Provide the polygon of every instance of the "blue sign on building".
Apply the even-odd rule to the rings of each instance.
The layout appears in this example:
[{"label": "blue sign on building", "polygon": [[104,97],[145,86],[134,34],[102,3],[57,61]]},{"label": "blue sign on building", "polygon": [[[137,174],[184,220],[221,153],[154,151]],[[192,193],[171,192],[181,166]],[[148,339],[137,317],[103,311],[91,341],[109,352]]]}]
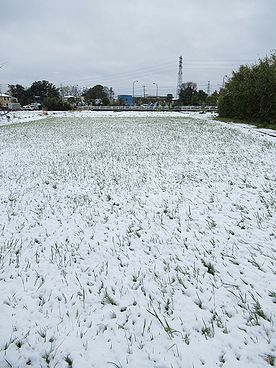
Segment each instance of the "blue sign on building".
[{"label": "blue sign on building", "polygon": [[118,99],[126,106],[132,106],[133,104],[133,97],[130,95],[118,95]]}]

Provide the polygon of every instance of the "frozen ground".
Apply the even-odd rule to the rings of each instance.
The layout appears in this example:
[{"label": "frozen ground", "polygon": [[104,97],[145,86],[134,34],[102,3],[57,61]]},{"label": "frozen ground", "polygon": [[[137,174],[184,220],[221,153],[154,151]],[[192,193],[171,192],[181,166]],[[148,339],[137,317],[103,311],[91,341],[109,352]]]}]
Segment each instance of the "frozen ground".
[{"label": "frozen ground", "polygon": [[[276,336],[275,329],[276,285],[276,140],[243,128],[208,121],[208,116],[172,114],[119,114],[77,114],[56,114],[39,121],[0,127],[0,368],[18,367],[132,368],[267,367],[275,365]],[[27,121],[22,117],[15,122]]]},{"label": "frozen ground", "polygon": [[[80,118],[81,117],[148,117],[177,117],[181,116],[188,117],[195,117],[198,119],[205,120],[213,117],[217,115],[216,113],[206,113],[205,115],[201,115],[197,112],[166,112],[136,111],[124,111],[120,112],[116,111],[85,111],[53,112],[51,111],[46,114],[41,111],[14,111],[16,112],[11,112],[8,116],[4,115],[0,115],[0,126],[7,125],[16,124],[30,121],[35,120],[39,120],[44,119],[48,117],[70,117],[68,118],[76,117]],[[276,131],[271,129],[257,128],[253,125],[246,124],[230,123],[219,123],[222,124],[226,124],[227,125],[232,124],[245,130],[252,130],[256,132],[274,137],[276,137]],[[219,124],[218,122],[215,123]]]}]

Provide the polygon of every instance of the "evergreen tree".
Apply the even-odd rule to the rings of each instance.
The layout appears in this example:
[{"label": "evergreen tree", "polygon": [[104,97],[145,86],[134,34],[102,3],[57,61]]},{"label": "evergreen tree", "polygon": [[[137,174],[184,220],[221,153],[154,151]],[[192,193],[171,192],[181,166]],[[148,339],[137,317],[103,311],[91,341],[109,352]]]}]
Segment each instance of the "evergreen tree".
[{"label": "evergreen tree", "polygon": [[10,85],[8,86],[9,90],[9,94],[13,97],[17,98],[18,102],[23,106],[28,104],[33,101],[32,100],[28,92],[22,85],[17,84],[15,85]]},{"label": "evergreen tree", "polygon": [[266,57],[253,66],[242,65],[237,72],[234,72],[232,78],[226,83],[225,87],[221,90],[218,101],[218,107],[219,115],[223,117],[235,118],[259,122],[276,124],[276,52],[273,52],[270,57]]},{"label": "evergreen tree", "polygon": [[109,102],[108,93],[106,87],[104,87],[101,85],[95,85],[94,87],[90,88],[86,91],[85,91],[83,95],[86,103],[94,105],[96,100],[101,100],[103,103],[108,104]]},{"label": "evergreen tree", "polygon": [[193,98],[197,93],[197,87],[196,83],[192,82],[187,82],[182,84],[179,95],[179,102],[183,105],[187,105],[185,106],[192,105],[193,103]]},{"label": "evergreen tree", "polygon": [[216,106],[218,101],[219,93],[216,91],[214,91],[211,95],[206,98],[206,104],[212,106]]},{"label": "evergreen tree", "polygon": [[183,105],[189,106],[190,105],[195,106],[199,106],[204,105],[208,95],[202,90],[197,91],[197,87],[196,83],[192,82],[187,82],[182,84],[179,96],[179,102]]},{"label": "evergreen tree", "polygon": [[53,84],[45,80],[41,80],[43,81],[35,81],[28,90],[28,93],[31,97],[33,101],[38,101],[42,103],[45,98],[49,97],[53,97],[58,98],[60,97],[58,88]]}]

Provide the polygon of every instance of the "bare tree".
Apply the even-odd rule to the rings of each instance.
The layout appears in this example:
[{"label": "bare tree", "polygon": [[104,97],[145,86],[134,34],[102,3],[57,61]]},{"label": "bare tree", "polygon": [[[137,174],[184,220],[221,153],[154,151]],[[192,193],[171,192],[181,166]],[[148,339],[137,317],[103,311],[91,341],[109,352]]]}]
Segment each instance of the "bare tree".
[{"label": "bare tree", "polygon": [[186,90],[184,89],[191,88],[192,90],[196,90],[197,88],[197,84],[195,82],[189,81],[190,82],[185,82],[181,85],[181,89]]}]

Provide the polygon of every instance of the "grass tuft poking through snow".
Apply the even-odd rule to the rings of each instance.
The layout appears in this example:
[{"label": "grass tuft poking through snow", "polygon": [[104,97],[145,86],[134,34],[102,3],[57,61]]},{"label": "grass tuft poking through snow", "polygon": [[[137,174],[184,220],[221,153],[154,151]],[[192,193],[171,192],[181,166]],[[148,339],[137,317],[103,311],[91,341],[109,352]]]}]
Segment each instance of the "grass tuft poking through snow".
[{"label": "grass tuft poking through snow", "polygon": [[75,113],[48,117],[38,121],[0,127],[0,308],[0,367],[45,367],[120,368],[245,367],[250,368],[275,366],[276,336],[275,326],[276,280],[276,140],[239,127],[222,124],[194,114],[134,116],[121,114],[106,116]]}]

